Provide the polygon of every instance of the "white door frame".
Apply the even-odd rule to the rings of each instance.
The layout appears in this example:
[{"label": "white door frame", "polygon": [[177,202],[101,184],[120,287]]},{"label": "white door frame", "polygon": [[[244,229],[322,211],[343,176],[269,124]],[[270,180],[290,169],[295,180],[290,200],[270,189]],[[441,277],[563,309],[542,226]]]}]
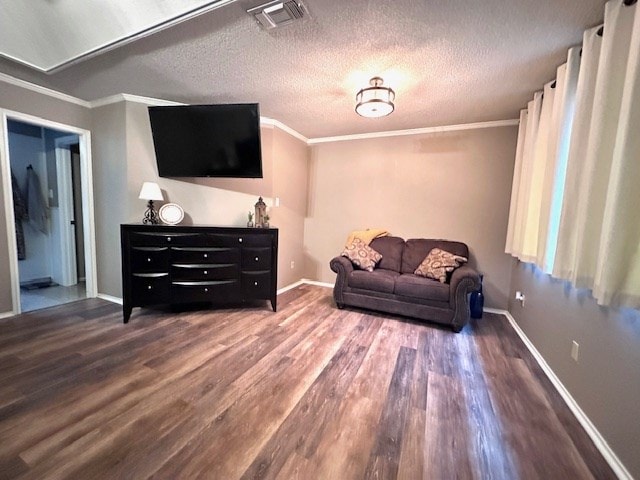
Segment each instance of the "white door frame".
[{"label": "white door frame", "polygon": [[73,192],[71,168],[71,152],[69,147],[79,141],[76,135],[55,138],[55,147],[56,167],[58,191],[59,226],[61,244],[59,253],[61,268],[61,285],[67,286],[77,284],[76,250],[75,225],[72,227],[71,221],[73,217]]},{"label": "white door frame", "polygon": [[78,135],[80,154],[80,168],[83,211],[84,237],[84,246],[86,262],[86,296],[92,298],[97,296],[97,267],[95,239],[95,229],[92,172],[91,139],[91,131],[67,125],[19,112],[4,109],[0,109],[0,168],[2,175],[3,198],[5,210],[13,308],[13,314],[21,313],[19,276],[17,254],[17,250],[9,157],[8,131],[7,120],[12,119]]}]

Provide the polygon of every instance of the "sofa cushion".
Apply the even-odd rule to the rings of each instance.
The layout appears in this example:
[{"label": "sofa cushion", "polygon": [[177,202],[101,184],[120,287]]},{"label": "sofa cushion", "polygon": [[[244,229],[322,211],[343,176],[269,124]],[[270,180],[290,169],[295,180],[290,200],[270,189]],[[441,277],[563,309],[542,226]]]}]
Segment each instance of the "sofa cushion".
[{"label": "sofa cushion", "polygon": [[434,279],[443,283],[447,282],[448,274],[452,272],[463,264],[467,262],[467,258],[462,256],[456,255],[438,248],[433,248],[426,257],[416,269],[414,274],[424,277]]},{"label": "sofa cushion", "polygon": [[402,258],[405,242],[402,238],[390,236],[386,236],[372,240],[370,246],[382,255],[382,259],[377,267],[380,268],[400,272]]},{"label": "sofa cushion", "polygon": [[466,244],[458,242],[443,240],[419,239],[411,239],[406,241],[402,256],[402,265],[399,271],[402,273],[413,273],[433,248],[438,248],[463,257],[469,258],[469,252]]},{"label": "sofa cushion", "polygon": [[377,262],[379,262],[382,256],[379,252],[368,246],[365,242],[358,238],[356,238],[348,245],[347,245],[341,255],[347,258],[357,267],[367,271],[372,272]]},{"label": "sofa cushion", "polygon": [[391,270],[381,269],[377,269],[372,272],[368,272],[359,270],[355,270],[350,273],[348,279],[348,287],[393,294],[395,279],[401,275],[399,273]]},{"label": "sofa cushion", "polygon": [[444,302],[449,302],[450,288],[448,284],[443,284],[438,281],[411,274],[401,274],[395,281],[395,285],[394,294],[403,296],[419,298],[429,300]]}]

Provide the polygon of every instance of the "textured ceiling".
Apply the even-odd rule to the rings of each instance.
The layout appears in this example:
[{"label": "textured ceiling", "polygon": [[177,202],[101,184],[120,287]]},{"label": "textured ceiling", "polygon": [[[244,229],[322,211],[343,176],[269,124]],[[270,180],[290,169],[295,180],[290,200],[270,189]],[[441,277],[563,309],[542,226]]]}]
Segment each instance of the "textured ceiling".
[{"label": "textured ceiling", "polygon": [[[565,61],[568,47],[580,43],[583,30],[603,21],[604,0],[394,0],[305,0],[311,19],[270,31],[261,30],[245,10],[259,2],[240,0],[48,76],[5,59],[0,60],[0,71],[89,101],[122,92],[188,103],[260,102],[262,115],[279,120],[309,138],[517,118],[534,91],[554,77],[557,66]],[[355,93],[377,74],[396,91],[396,111],[382,119],[365,119],[354,113]]]}]

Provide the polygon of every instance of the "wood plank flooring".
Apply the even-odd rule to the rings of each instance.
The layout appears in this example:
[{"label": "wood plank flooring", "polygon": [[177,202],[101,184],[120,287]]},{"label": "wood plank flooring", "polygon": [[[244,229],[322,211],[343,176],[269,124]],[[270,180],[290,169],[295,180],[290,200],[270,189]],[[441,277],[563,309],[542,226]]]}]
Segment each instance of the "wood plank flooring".
[{"label": "wood plank flooring", "polygon": [[97,299],[85,300],[0,321],[0,478],[34,479],[193,479],[279,478],[284,479],[537,479],[607,479],[615,476],[503,316],[487,314],[456,335],[447,329],[365,311],[336,309],[329,289],[304,284],[279,296],[277,314],[264,305],[251,308],[180,312],[136,308],[128,325],[122,324],[121,307]]}]

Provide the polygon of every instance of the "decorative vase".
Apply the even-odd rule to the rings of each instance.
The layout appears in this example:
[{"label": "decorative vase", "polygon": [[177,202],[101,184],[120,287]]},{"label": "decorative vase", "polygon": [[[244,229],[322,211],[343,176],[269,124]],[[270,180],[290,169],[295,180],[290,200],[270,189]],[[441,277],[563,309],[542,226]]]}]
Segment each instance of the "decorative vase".
[{"label": "decorative vase", "polygon": [[482,283],[483,281],[483,275],[480,275],[480,286],[479,290],[471,293],[470,300],[470,313],[472,318],[477,319],[482,318],[483,312],[484,300]]},{"label": "decorative vase", "polygon": [[249,228],[253,227],[253,223],[252,221],[248,221],[247,223],[247,227]]}]

